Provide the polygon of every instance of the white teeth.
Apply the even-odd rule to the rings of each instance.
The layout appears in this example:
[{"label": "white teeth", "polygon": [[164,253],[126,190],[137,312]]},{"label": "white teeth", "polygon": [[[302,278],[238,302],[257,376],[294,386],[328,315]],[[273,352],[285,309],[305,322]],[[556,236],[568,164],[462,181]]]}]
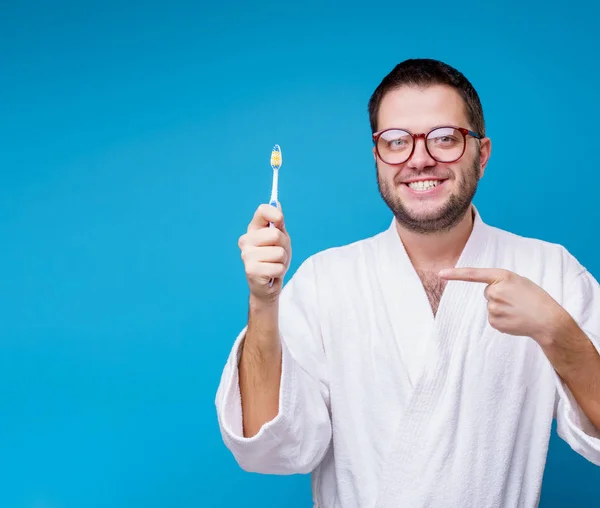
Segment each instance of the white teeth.
[{"label": "white teeth", "polygon": [[435,187],[441,183],[441,180],[427,180],[425,181],[412,182],[407,185],[411,188],[411,189],[419,191],[423,191],[428,190]]}]

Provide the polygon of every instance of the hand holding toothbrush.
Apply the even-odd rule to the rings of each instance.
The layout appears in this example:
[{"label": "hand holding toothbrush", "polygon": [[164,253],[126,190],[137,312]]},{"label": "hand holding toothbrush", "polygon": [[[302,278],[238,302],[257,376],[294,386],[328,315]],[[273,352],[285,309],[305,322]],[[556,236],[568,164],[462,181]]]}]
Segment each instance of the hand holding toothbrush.
[{"label": "hand holding toothbrush", "polygon": [[269,204],[262,204],[257,209],[247,229],[246,233],[239,238],[238,245],[240,249],[251,294],[254,298],[267,303],[275,301],[278,297],[282,287],[283,278],[290,265],[292,253],[290,237],[285,227],[283,211]]},{"label": "hand holding toothbrush", "polygon": [[[278,173],[282,163],[282,154],[279,145],[275,145],[271,153],[270,164],[273,171],[273,181],[269,207],[260,206],[249,226],[247,234],[241,237],[239,243],[246,268],[246,272],[252,294],[260,299],[265,297],[272,298],[277,296],[281,289],[283,277],[287,271],[291,257],[291,249],[289,236],[286,232],[281,211],[278,200]],[[268,272],[273,274],[266,280],[267,288],[263,287]],[[272,232],[262,231],[267,228],[276,230]],[[274,290],[272,289],[277,279],[278,283]]]}]

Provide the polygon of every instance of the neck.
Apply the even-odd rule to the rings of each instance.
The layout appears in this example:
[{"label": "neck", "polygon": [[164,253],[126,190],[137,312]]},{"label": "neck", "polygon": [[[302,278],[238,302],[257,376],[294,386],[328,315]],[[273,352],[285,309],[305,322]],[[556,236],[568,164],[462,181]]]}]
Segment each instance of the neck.
[{"label": "neck", "polygon": [[474,211],[471,206],[461,221],[449,230],[426,235],[416,233],[405,228],[396,221],[396,228],[408,255],[415,268],[423,270],[454,267],[460,256],[472,232],[474,221]]}]

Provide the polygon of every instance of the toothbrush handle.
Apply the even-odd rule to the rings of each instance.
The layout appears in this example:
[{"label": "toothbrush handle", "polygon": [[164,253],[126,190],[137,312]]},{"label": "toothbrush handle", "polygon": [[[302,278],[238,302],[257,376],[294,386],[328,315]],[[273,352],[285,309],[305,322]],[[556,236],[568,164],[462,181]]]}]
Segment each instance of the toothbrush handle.
[{"label": "toothbrush handle", "polygon": [[[273,207],[278,208],[278,204],[276,200],[271,200],[269,204],[272,206],[275,206]],[[275,279],[271,278],[268,284],[269,287],[272,287],[274,280]],[[271,221],[269,224],[269,227],[274,227],[274,225]]]}]

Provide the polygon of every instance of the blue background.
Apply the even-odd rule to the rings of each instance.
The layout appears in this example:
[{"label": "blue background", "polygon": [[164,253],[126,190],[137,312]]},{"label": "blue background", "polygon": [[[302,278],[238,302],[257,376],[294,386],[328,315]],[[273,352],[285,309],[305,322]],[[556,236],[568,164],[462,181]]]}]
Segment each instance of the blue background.
[{"label": "blue background", "polygon": [[[448,2],[278,3],[126,2],[2,2],[0,17],[0,502],[2,508],[141,507],[311,507],[309,477],[269,477],[241,472],[222,443],[215,418],[214,396],[227,354],[246,317],[247,288],[237,243],[257,205],[269,199],[271,176],[268,157],[275,142],[283,150],[280,195],[294,247],[291,273],[312,252],[374,234],[389,224],[389,214],[377,193],[366,108],[370,93],[394,64],[408,57],[437,57],[461,69],[477,88],[482,99],[494,153],[475,201],[487,223],[565,245],[598,279],[600,275],[597,198],[599,101],[597,97],[598,11],[591,2]],[[553,435],[542,497],[542,507],[597,505],[600,498],[600,469],[585,461]]]}]

